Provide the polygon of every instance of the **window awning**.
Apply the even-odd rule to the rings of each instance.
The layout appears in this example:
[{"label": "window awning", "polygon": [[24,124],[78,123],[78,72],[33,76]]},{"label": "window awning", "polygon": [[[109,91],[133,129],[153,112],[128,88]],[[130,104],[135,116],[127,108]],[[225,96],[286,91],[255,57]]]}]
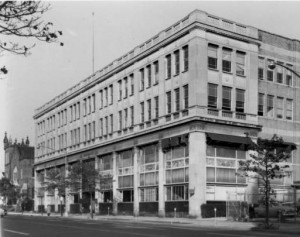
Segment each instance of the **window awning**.
[{"label": "window awning", "polygon": [[223,145],[239,147],[242,149],[246,149],[251,143],[252,142],[250,138],[246,137],[235,136],[231,135],[218,134],[214,133],[206,133],[207,139],[207,144],[212,145]]}]

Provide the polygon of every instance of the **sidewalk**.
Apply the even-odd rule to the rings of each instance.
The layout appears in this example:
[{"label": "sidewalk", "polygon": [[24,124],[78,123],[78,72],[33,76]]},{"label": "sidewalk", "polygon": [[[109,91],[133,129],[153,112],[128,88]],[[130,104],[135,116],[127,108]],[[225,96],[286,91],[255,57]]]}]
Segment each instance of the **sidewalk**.
[{"label": "sidewalk", "polygon": [[[51,213],[50,217],[80,219],[88,219],[92,221],[110,220],[114,220],[128,222],[139,222],[172,224],[173,225],[183,226],[185,225],[206,228],[221,228],[229,230],[241,230],[248,231],[246,230],[267,231],[259,227],[263,222],[263,220],[256,220],[248,222],[244,222],[228,221],[224,218],[210,218],[204,219],[200,218],[196,219],[182,218],[176,218],[144,217],[125,216],[101,215],[96,215],[92,220],[88,213],[82,214],[70,214],[67,216],[61,216],[60,213]],[[291,221],[284,223],[280,223],[273,221],[275,228],[279,225],[279,229],[269,230],[270,232],[274,232],[299,235],[300,233],[300,220],[298,217],[297,222]],[[26,212],[22,213],[18,212],[9,212],[8,215],[18,215],[35,216],[39,216],[48,217],[46,213],[40,214],[42,213]]]}]

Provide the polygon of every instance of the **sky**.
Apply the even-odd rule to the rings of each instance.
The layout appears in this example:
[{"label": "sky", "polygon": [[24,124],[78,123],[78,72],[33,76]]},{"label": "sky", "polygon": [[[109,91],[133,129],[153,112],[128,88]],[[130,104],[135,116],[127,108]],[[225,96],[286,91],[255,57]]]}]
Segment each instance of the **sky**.
[{"label": "sky", "polygon": [[[31,51],[31,55],[25,57],[9,54],[0,54],[0,65],[5,65],[9,72],[0,82],[0,171],[3,170],[4,153],[2,140],[6,131],[13,141],[28,137],[31,145],[35,145],[34,110],[41,106],[87,77],[92,74],[93,56],[93,28],[94,30],[94,59],[95,71],[97,71],[152,37],[159,32],[186,16],[195,9],[203,10],[210,14],[287,37],[300,40],[300,31],[298,25],[300,21],[300,1],[208,1],[117,1],[48,1],[52,9],[44,14],[44,21],[52,21],[55,29],[63,31],[61,39],[65,46],[36,42],[36,46]],[[94,22],[92,15],[94,11]]]}]

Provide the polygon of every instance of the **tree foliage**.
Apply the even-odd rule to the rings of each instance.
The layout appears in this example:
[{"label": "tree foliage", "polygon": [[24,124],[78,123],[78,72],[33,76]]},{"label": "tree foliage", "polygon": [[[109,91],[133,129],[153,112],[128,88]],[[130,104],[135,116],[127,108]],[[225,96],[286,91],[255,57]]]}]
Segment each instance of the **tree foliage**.
[{"label": "tree foliage", "polygon": [[258,138],[256,143],[252,142],[249,148],[250,152],[250,159],[244,160],[239,161],[240,169],[246,177],[256,178],[260,180],[261,188],[263,199],[264,204],[266,208],[266,217],[265,221],[268,228],[269,226],[269,205],[271,200],[271,197],[274,193],[270,181],[276,178],[279,179],[283,178],[285,175],[285,170],[289,167],[286,162],[290,158],[292,150],[296,149],[293,145],[288,146],[284,143],[283,139],[275,134],[271,139],[266,139]]},{"label": "tree foliage", "polygon": [[20,196],[20,192],[19,187],[18,187],[11,182],[8,178],[4,177],[3,176],[0,180],[0,195],[6,198],[7,201],[11,200],[15,200],[19,198]]},{"label": "tree foliage", "polygon": [[[40,1],[0,1],[0,33],[1,37],[0,42],[0,55],[4,52],[8,52],[20,55],[28,55],[29,51],[35,46],[35,43],[29,42],[25,43],[24,39],[31,39],[51,43],[56,42],[63,46],[63,42],[59,42],[59,37],[62,35],[62,31],[57,31],[53,29],[53,22],[44,22],[42,18],[44,13],[50,9],[50,5],[48,3],[44,3]],[[0,74],[7,74],[8,71],[4,65],[0,69]]]}]

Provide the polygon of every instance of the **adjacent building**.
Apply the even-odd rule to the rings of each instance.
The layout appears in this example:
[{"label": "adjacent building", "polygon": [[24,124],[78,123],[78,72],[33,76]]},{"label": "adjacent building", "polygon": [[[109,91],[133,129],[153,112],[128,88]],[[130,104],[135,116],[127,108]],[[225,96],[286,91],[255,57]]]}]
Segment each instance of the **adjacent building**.
[{"label": "adjacent building", "polygon": [[19,144],[16,139],[13,143],[13,141],[7,137],[7,133],[6,132],[3,140],[5,156],[5,171],[4,175],[16,186],[20,189],[20,197],[13,200],[5,200],[8,205],[17,204],[20,208],[23,202],[25,209],[32,210],[32,207],[31,207],[34,196],[34,190],[33,183],[34,185],[33,175],[34,165],[33,167],[34,159],[34,147],[30,146],[28,136],[24,142],[24,138]]},{"label": "adjacent building", "polygon": [[[259,190],[259,183],[237,175],[239,160],[249,157],[247,146],[250,138],[254,140],[258,137],[271,138],[274,133],[283,137],[287,144],[299,145],[300,112],[296,110],[300,102],[300,79],[279,65],[275,70],[268,70],[269,61],[280,63],[300,72],[300,41],[290,39],[212,15],[202,11],[195,10],[187,16],[140,45],[74,86],[36,110],[34,116],[36,131],[36,143],[38,147],[34,161],[35,173],[36,199],[36,210],[38,206],[53,205],[57,211],[60,201],[56,192],[45,192],[42,188],[42,183],[48,169],[59,168],[64,172],[66,167],[80,161],[94,163],[103,176],[113,177],[100,184],[100,191],[95,191],[93,197],[99,207],[96,211],[105,214],[112,212],[116,214],[156,215],[167,216],[176,211],[178,215],[201,216],[201,204],[212,202],[223,202],[241,195],[251,203],[255,200],[254,196]],[[287,177],[275,182],[278,193],[284,198],[290,191],[291,184],[300,180],[299,150],[293,152]],[[67,210],[89,198],[89,193],[67,191]]]}]

